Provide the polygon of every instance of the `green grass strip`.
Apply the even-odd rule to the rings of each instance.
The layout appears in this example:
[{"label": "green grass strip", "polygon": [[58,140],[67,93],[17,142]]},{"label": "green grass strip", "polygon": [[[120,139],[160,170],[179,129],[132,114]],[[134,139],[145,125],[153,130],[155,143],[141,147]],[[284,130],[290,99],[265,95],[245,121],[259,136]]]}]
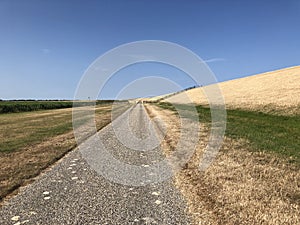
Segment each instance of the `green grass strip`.
[{"label": "green grass strip", "polygon": [[[291,116],[273,115],[259,112],[242,110],[227,110],[227,118],[226,131],[225,135],[231,138],[238,139],[242,138],[249,141],[251,149],[259,151],[265,151],[274,152],[280,155],[288,158],[290,162],[294,162],[300,165],[300,116]],[[210,114],[210,109],[202,106],[196,106],[199,116],[199,121],[205,123],[210,123],[211,119]],[[175,111],[175,107],[168,103],[158,103],[157,105],[163,108]],[[186,110],[189,110],[189,106],[183,105],[176,105],[176,107]]]}]

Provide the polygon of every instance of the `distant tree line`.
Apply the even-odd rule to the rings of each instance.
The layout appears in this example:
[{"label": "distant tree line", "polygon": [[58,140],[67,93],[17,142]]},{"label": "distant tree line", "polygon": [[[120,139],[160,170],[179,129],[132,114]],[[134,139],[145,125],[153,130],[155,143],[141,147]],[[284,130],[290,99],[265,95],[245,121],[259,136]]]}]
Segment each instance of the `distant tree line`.
[{"label": "distant tree line", "polygon": [[50,109],[54,109],[69,108],[73,106],[73,103],[70,101],[29,101],[31,100],[22,101],[18,100],[20,101],[1,101],[0,106],[0,113],[9,113],[24,112],[42,110]]}]

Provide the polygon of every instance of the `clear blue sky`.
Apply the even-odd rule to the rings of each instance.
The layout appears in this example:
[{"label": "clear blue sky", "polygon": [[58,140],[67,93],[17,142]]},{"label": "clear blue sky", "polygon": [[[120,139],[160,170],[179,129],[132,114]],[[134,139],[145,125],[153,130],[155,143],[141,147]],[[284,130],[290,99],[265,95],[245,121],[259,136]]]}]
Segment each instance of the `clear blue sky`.
[{"label": "clear blue sky", "polygon": [[[57,98],[72,99],[77,85],[86,68],[99,56],[112,48],[125,43],[142,40],[163,40],[177,43],[192,50],[207,62],[219,81],[227,80],[271,70],[300,64],[300,0],[262,0],[258,1],[228,0],[213,1],[207,0],[190,1],[176,0],[97,0],[78,1],[54,0],[45,1],[37,0],[0,0],[0,99],[18,99],[22,98],[49,99]],[[172,79],[183,87],[189,87],[192,83],[173,68],[146,64],[132,68],[128,68],[121,72],[135,78],[146,75],[159,75],[163,72],[165,77]],[[111,82],[103,94],[103,98],[113,98],[123,84],[129,81],[125,76],[115,77],[115,82]]]}]

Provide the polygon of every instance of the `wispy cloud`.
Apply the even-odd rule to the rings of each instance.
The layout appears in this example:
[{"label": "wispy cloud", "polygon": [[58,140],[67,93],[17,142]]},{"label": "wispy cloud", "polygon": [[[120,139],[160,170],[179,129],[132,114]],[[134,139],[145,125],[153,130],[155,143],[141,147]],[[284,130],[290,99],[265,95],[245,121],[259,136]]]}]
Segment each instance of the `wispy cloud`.
[{"label": "wispy cloud", "polygon": [[213,58],[205,60],[204,61],[204,62],[209,63],[216,62],[225,61],[225,59],[223,58]]},{"label": "wispy cloud", "polygon": [[48,54],[52,51],[51,50],[47,48],[45,48],[41,49],[42,53],[44,54]]}]

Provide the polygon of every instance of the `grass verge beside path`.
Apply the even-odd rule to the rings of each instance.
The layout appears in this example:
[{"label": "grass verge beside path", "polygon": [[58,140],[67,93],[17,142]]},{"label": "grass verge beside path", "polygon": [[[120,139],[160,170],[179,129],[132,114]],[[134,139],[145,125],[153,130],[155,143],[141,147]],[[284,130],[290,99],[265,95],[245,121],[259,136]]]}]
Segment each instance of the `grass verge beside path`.
[{"label": "grass verge beside path", "polygon": [[[299,131],[297,124],[297,117],[275,117],[268,115],[237,110],[228,110],[228,129],[219,153],[207,170],[201,172],[198,168],[209,141],[210,119],[210,110],[202,107],[197,107],[201,123],[199,143],[190,159],[174,177],[174,184],[181,192],[187,202],[189,214],[193,220],[194,224],[291,224],[300,224],[300,184],[299,163],[292,155],[300,156],[298,151],[299,141],[291,135],[297,135]],[[165,124],[166,134],[161,146],[166,156],[176,156],[177,144],[181,134],[180,120],[174,106],[167,104],[160,104],[161,109],[155,105],[149,106],[151,118],[159,117]],[[176,105],[176,108],[181,107],[184,112],[179,113],[185,117],[190,117],[189,105]],[[278,144],[282,146],[277,149],[290,149],[285,152],[281,151],[274,153],[273,147]],[[284,139],[289,135],[291,143],[286,143]],[[251,132],[257,132],[256,136]],[[274,137],[279,140],[274,141]]]},{"label": "grass verge beside path", "polygon": [[[0,114],[0,202],[6,196],[21,186],[25,184],[40,173],[44,169],[55,162],[62,157],[68,152],[76,147],[76,143],[73,132],[72,121],[72,108],[67,109],[47,110],[28,112],[4,114]],[[99,130],[111,122],[111,114],[112,104],[102,104],[97,106],[95,116],[97,130]],[[117,114],[125,111],[130,106],[127,104],[121,104],[115,109]],[[83,116],[82,120],[84,125],[85,118]]]},{"label": "grass verge beside path", "polygon": [[[248,141],[251,149],[255,151],[264,151],[273,152],[288,159],[289,161],[300,165],[300,148],[299,150],[300,142],[300,115],[291,116],[271,115],[265,113],[241,110],[227,110],[227,125],[225,135],[234,139],[244,139]],[[199,121],[205,123],[211,123],[210,113],[210,109],[202,106],[195,106],[199,114]],[[157,103],[157,105],[165,109],[176,111],[175,107],[169,103]],[[188,111],[190,106],[184,105],[175,105],[179,108]]]}]

